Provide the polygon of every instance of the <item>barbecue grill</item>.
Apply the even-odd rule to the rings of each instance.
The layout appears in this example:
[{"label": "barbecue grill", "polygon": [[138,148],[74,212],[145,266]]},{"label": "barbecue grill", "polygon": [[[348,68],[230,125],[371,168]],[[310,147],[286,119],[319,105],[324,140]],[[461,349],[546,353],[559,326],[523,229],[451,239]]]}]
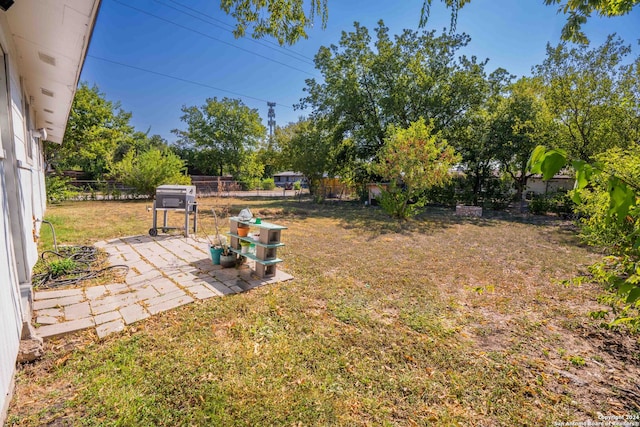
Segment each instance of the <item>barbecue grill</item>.
[{"label": "barbecue grill", "polygon": [[[195,201],[196,193],[196,187],[184,185],[161,185],[156,188],[156,194],[153,206],[153,225],[149,232],[152,237],[158,235],[157,214],[158,210],[163,212],[163,224],[161,229],[165,234],[168,230],[177,229],[183,229],[186,238],[188,237],[190,228],[189,223],[190,214],[193,213],[193,232],[196,233],[197,229],[197,202]],[[184,211],[184,227],[172,227],[168,226],[168,211]]]}]

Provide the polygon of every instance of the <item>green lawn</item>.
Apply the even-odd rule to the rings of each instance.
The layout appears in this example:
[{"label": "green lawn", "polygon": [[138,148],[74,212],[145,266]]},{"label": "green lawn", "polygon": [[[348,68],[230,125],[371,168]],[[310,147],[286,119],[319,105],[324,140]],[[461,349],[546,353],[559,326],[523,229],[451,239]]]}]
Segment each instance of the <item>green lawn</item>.
[{"label": "green lawn", "polygon": [[[101,341],[89,332],[48,343],[45,359],[19,369],[15,396],[9,413],[9,424],[26,425],[304,425],[453,425],[470,426],[550,425],[557,421],[598,421],[598,415],[629,414],[639,409],[632,393],[639,374],[640,350],[637,339],[602,329],[587,314],[600,308],[596,299],[601,290],[590,284],[567,287],[559,282],[579,274],[598,256],[579,244],[570,225],[550,219],[524,218],[496,215],[481,219],[458,219],[451,211],[432,207],[420,218],[399,224],[379,210],[345,202],[320,205],[294,201],[219,199],[200,199],[201,223],[210,234],[214,229],[209,207],[234,212],[249,205],[256,215],[290,227],[283,234],[283,268],[296,278],[292,281],[263,287],[242,294],[195,303],[132,325],[126,332]],[[111,237],[147,233],[152,219],[145,202],[78,202],[50,207],[46,217],[55,224],[59,243],[86,243]],[[43,227],[43,241],[50,238]]]}]

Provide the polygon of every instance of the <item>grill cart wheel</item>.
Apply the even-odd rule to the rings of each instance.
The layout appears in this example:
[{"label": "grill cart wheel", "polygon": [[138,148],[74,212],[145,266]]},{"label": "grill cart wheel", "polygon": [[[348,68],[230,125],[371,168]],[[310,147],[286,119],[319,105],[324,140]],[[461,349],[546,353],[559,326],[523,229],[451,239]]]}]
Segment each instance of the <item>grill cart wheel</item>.
[{"label": "grill cart wheel", "polygon": [[158,232],[156,228],[151,228],[149,231],[149,235],[153,237],[157,236]]}]

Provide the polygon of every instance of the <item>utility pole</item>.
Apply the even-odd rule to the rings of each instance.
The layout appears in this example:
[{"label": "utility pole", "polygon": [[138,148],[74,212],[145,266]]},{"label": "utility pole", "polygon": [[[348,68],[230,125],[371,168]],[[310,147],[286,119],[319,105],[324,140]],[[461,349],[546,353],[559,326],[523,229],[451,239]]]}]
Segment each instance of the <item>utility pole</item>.
[{"label": "utility pole", "polygon": [[269,105],[268,115],[269,137],[269,142],[271,145],[273,137],[273,133],[275,129],[276,122],[275,121],[275,112],[274,108],[277,104],[274,102],[267,102],[268,107]]}]

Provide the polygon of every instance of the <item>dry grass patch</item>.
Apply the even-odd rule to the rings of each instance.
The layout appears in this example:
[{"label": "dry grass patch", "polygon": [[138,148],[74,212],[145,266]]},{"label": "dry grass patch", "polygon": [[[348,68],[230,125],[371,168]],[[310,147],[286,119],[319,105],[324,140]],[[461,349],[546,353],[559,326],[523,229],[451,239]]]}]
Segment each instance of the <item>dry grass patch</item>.
[{"label": "dry grass patch", "polygon": [[[344,203],[321,205],[293,202],[204,199],[201,204],[227,204],[229,213],[249,205],[258,214],[290,227],[283,235],[282,259],[296,280],[183,307],[141,322],[120,335],[101,342],[95,339],[73,348],[51,346],[45,361],[22,367],[9,421],[21,426],[78,420],[87,425],[547,425],[556,421],[597,420],[597,414],[630,414],[638,409],[634,394],[640,365],[638,340],[601,329],[587,317],[596,307],[596,286],[564,287],[559,281],[576,275],[596,258],[588,249],[579,245],[569,225],[552,221],[527,222],[528,218],[459,219],[444,210],[432,210],[419,219],[399,224],[388,219],[381,211]],[[128,230],[145,229],[146,217],[132,212]],[[63,217],[61,210],[54,206],[49,215]],[[204,225],[212,230],[210,219],[203,212]]]}]

